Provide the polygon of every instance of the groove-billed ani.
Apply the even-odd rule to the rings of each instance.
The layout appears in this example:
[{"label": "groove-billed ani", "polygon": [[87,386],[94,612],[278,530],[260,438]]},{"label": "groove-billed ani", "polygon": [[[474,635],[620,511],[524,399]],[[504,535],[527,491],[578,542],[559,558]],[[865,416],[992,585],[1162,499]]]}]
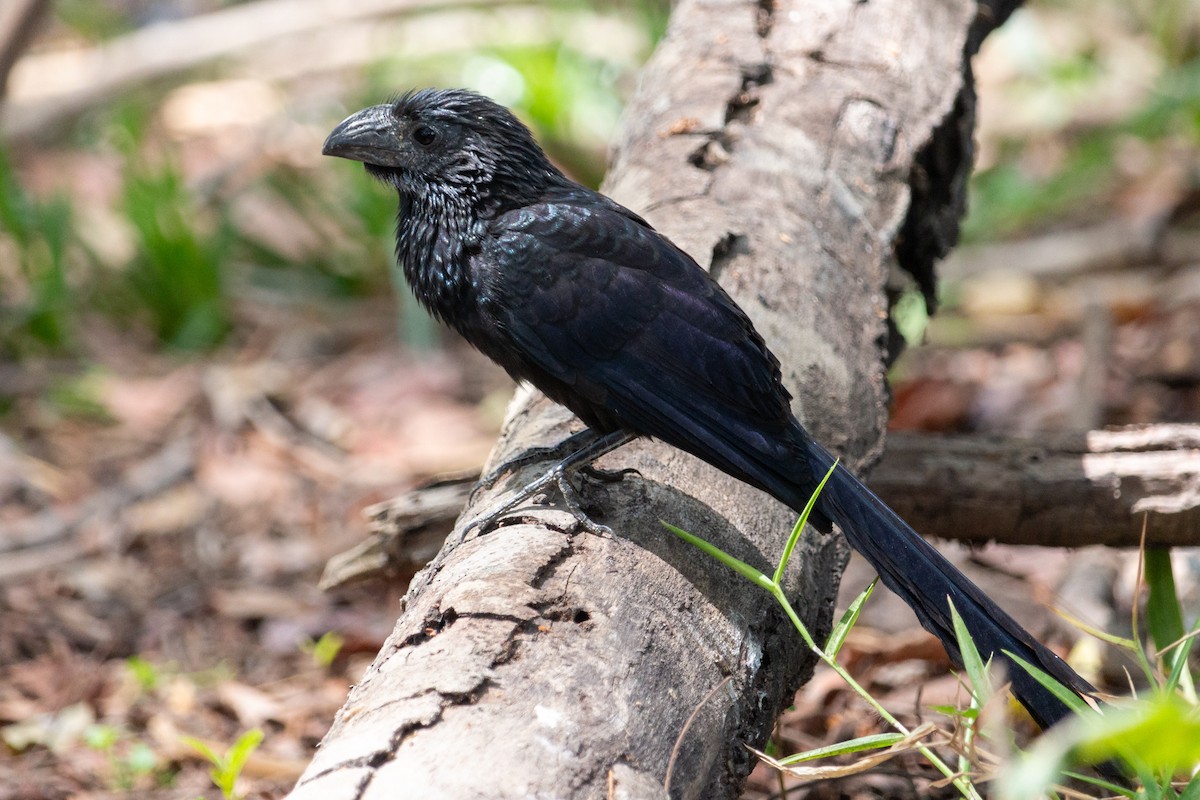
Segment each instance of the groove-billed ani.
[{"label": "groove-billed ani", "polygon": [[[696,262],[635,214],[606,197],[568,180],[547,158],[526,127],[506,109],[474,93],[457,90],[425,90],[406,94],[394,103],[370,107],[344,120],[329,136],[322,152],[364,162],[369,173],[395,187],[399,194],[397,256],[414,293],[429,310],[519,380],[527,380],[601,433],[623,432],[654,437],[689,452],[800,511],[835,459],[794,418],[778,363],[743,311]],[[983,656],[1006,662],[1014,693],[1042,726],[1053,724],[1068,713],[1066,705],[1003,654],[1006,650],[1044,670],[1079,694],[1092,694],[1093,688],[996,605],[850,473],[838,467],[818,500],[813,522],[825,531],[833,522],[961,665],[946,598],[953,600]]]}]

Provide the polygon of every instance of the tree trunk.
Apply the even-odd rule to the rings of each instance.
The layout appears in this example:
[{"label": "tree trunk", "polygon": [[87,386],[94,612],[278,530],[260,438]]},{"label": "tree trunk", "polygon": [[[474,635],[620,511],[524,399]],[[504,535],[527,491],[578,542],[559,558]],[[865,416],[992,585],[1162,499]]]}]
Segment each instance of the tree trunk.
[{"label": "tree trunk", "polygon": [[[547,467],[538,463],[474,498],[442,552],[412,582],[394,633],[343,707],[292,798],[735,797],[753,762],[744,745],[760,746],[814,662],[768,595],[664,531],[658,520],[667,520],[770,572],[793,521],[792,511],[683,453],[641,441],[605,458],[601,467],[638,470],[617,483],[588,483],[587,502],[617,535],[609,537],[574,530],[572,517],[547,505],[521,509],[501,528],[461,541],[464,524]],[[897,262],[931,290],[933,264],[955,242],[970,158],[973,103],[967,58],[1004,11],[981,17],[967,0],[858,2],[825,0],[682,0],[626,114],[605,189],[643,215],[716,275],[750,315],[779,358],[798,413],[817,437],[859,467],[880,449],[885,413],[886,279]],[[802,542],[786,580],[794,603],[817,637],[827,633],[845,551],[840,537],[809,535]],[[520,392],[491,462],[561,440],[572,427],[570,415],[533,392]]]}]

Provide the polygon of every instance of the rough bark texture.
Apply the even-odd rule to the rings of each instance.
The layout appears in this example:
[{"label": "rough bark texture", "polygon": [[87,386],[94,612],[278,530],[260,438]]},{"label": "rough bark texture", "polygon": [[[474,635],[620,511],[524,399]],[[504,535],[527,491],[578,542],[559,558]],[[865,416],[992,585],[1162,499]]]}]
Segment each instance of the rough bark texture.
[{"label": "rough bark texture", "polygon": [[[293,798],[734,797],[752,763],[744,744],[759,745],[812,663],[768,596],[665,532],[660,518],[702,535],[736,556],[769,571],[792,522],[792,512],[684,454],[643,441],[607,457],[602,466],[638,470],[618,483],[589,484],[586,495],[616,536],[576,533],[570,516],[551,507],[524,508],[497,530],[461,541],[464,522],[545,467],[536,464],[474,500],[445,548],[411,584],[396,630],[349,699],[295,791]],[[883,362],[887,337],[885,283],[905,229],[937,235],[937,252],[954,240],[970,150],[971,106],[964,65],[979,26],[975,3],[962,0],[851,2],[835,0],[682,0],[628,110],[607,184],[608,193],[640,212],[717,275],[754,320],[781,360],[800,415],[818,437],[858,466],[879,449],[885,413]],[[845,549],[838,537],[809,536],[797,552],[787,581],[797,609],[819,637],[827,630]],[[528,391],[516,399],[492,463],[562,438],[572,422],[565,412]],[[944,190],[923,192],[919,207],[909,202],[918,172],[934,183],[953,178]],[[937,174],[918,165],[932,145],[939,150]],[[933,215],[915,228],[912,214]]]},{"label": "rough bark texture", "polygon": [[887,456],[872,473],[871,486],[900,514],[927,535],[976,542],[998,541],[1009,544],[1075,547],[1091,545],[1138,547],[1145,515],[1147,544],[1158,546],[1200,545],[1200,425],[1154,425],[1062,435],[1034,441],[980,436],[889,435]]}]

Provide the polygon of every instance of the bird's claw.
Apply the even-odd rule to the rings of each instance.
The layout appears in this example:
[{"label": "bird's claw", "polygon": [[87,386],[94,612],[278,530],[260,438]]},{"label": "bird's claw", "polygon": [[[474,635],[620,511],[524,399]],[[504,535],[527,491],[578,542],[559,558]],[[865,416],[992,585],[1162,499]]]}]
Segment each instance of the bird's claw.
[{"label": "bird's claw", "polygon": [[[560,452],[564,447],[573,446],[574,450],[544,474],[468,524],[464,529],[459,541],[465,540],[470,534],[482,535],[493,528],[500,518],[523,502],[545,490],[552,484],[557,487],[568,511],[573,515],[579,528],[597,535],[609,536],[613,533],[611,529],[592,520],[585,512],[578,491],[569,481],[569,473],[578,472],[585,477],[592,477],[605,482],[619,481],[626,474],[637,470],[603,471],[590,466],[594,460],[635,438],[631,433],[615,432],[600,436],[590,429],[584,429],[553,448],[538,448],[543,451]],[[500,467],[501,471],[518,460],[536,460],[531,450]],[[586,443],[579,447],[581,441]]]},{"label": "bird's claw", "polygon": [[473,534],[481,536],[488,532],[496,526],[500,519],[526,500],[542,492],[552,484],[556,487],[562,497],[567,510],[574,517],[579,528],[596,535],[611,536],[613,532],[609,527],[600,524],[591,519],[583,508],[583,504],[578,491],[570,482],[566,469],[560,464],[555,467],[533,482],[470,522],[463,531],[463,540]]},{"label": "bird's claw", "polygon": [[546,446],[530,447],[481,476],[470,494],[472,499],[479,490],[491,490],[504,476],[513,474],[520,469],[531,464],[546,460],[562,461],[596,440],[600,436],[590,428],[586,428],[571,435],[554,445]]},{"label": "bird's claw", "polygon": [[568,510],[574,517],[579,528],[598,536],[612,536],[613,532],[611,528],[596,522],[587,515],[578,492],[564,473],[559,474],[556,482],[560,493]]},{"label": "bird's claw", "polygon": [[586,477],[590,478],[602,483],[619,483],[628,475],[636,475],[641,477],[641,473],[636,468],[625,468],[614,470],[606,470],[590,465],[579,467],[579,472]]}]

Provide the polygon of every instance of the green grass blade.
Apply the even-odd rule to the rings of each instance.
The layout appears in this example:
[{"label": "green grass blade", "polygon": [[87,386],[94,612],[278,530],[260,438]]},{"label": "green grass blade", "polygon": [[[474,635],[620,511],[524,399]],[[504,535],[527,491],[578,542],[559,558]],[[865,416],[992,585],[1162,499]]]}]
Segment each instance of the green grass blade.
[{"label": "green grass blade", "polygon": [[854,600],[847,609],[832,630],[824,650],[827,657],[832,660],[836,658],[850,631],[856,623],[861,613],[862,608],[871,595],[879,580],[877,576]]},{"label": "green grass blade", "polygon": [[741,561],[706,541],[664,521],[660,520],[661,524],[674,534],[727,566],[757,585],[769,591],[776,585],[770,578],[759,570]]},{"label": "green grass blade", "polygon": [[201,755],[215,766],[220,764],[222,759],[214,750],[201,740],[195,737],[185,735],[179,737],[180,742],[191,748]]},{"label": "green grass blade", "polygon": [[1068,770],[1064,770],[1062,774],[1066,777],[1098,787],[1115,796],[1134,797],[1135,792],[1126,787],[1111,782],[1102,778],[1093,775],[1089,775]]},{"label": "green grass blade", "polygon": [[[228,751],[225,757],[226,765],[228,773],[234,782],[241,773],[248,759],[255,749],[260,745],[264,738],[264,733],[259,729],[255,728],[243,733]],[[233,782],[229,785],[232,789]]]},{"label": "green grass blade", "polygon": [[1194,686],[1192,686],[1190,670],[1185,676],[1184,671],[1188,664],[1190,653],[1200,632],[1200,618],[1186,637],[1176,645],[1172,656],[1174,663],[1166,685],[1167,691],[1173,691],[1180,685],[1182,679],[1186,688],[1194,694]]},{"label": "green grass blade", "polygon": [[1064,610],[1060,608],[1053,608],[1055,613],[1073,627],[1095,638],[1134,653],[1139,652],[1140,648],[1134,639],[1114,635],[1095,627]]},{"label": "green grass blade", "polygon": [[807,761],[889,747],[906,738],[902,733],[884,733],[873,735],[865,736],[794,754],[779,761],[780,765],[786,766]]},{"label": "green grass blade", "polygon": [[777,584],[781,581],[782,575],[803,532],[804,527],[811,513],[820,494],[839,463],[840,459],[835,461],[810,496],[798,520],[794,526],[788,539],[773,577],[773,581]]},{"label": "green grass blade", "polygon": [[1082,716],[1086,716],[1097,713],[1084,699],[1039,668],[1021,658],[1010,651],[1005,649],[1004,653],[1065,704],[1076,714]]},{"label": "green grass blade", "polygon": [[[1150,547],[1145,550],[1145,579],[1149,589],[1146,611],[1149,629],[1157,649],[1161,650],[1182,637],[1185,632],[1181,608],[1178,601],[1169,548]],[[1173,668],[1176,654],[1165,654],[1166,664]]]},{"label": "green grass blade", "polygon": [[970,633],[952,601],[947,597],[957,641],[964,666],[971,684],[972,693],[974,697],[982,706],[991,692],[991,686],[988,676],[988,671]]},{"label": "green grass blade", "polygon": [[1179,795],[1179,800],[1200,800],[1200,775],[1192,776],[1192,778]]}]

